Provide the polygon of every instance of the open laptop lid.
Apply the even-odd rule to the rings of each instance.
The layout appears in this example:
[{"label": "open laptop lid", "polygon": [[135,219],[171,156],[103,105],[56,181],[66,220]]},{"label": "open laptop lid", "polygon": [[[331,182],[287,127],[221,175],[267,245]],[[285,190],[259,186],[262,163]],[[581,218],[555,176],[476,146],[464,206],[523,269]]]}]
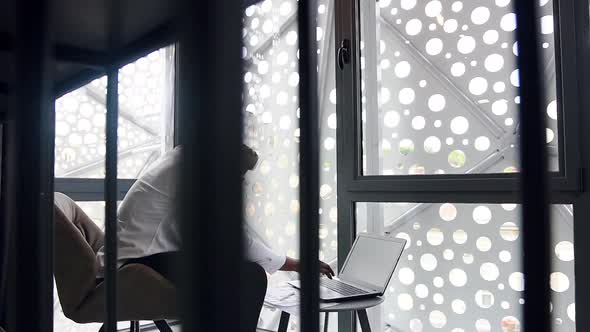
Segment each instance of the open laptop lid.
[{"label": "open laptop lid", "polygon": [[392,237],[375,235],[363,233],[358,235],[353,245],[339,274],[339,278],[344,281],[362,286],[380,293],[384,293],[406,244],[406,240]]}]

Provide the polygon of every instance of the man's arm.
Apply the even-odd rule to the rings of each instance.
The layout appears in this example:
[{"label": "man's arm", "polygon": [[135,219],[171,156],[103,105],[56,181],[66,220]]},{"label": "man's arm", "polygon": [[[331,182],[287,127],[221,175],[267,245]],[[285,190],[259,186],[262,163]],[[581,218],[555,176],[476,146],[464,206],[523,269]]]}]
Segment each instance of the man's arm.
[{"label": "man's arm", "polygon": [[[296,259],[287,256],[284,265],[278,270],[287,271],[292,271],[299,272],[300,270],[300,261]],[[326,276],[331,279],[335,274],[331,267],[326,263],[322,261],[320,261],[320,273]]]},{"label": "man's arm", "polygon": [[[265,269],[265,271],[272,274],[277,270],[286,271],[291,271],[300,272],[300,264],[299,260],[283,255],[279,255],[275,253],[270,249],[255,239],[252,238],[248,232],[246,232],[246,258],[250,261],[257,263]],[[332,278],[335,274],[329,265],[320,261],[320,272],[330,278]]]}]

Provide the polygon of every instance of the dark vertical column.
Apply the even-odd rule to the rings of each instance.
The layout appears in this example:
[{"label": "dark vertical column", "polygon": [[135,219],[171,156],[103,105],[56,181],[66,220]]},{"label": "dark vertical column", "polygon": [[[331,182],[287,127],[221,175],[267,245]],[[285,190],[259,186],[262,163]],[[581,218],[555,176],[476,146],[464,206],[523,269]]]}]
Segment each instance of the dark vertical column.
[{"label": "dark vertical column", "polygon": [[319,225],[319,119],[316,28],[317,24],[317,0],[298,1],[299,61],[299,74],[301,78],[299,87],[301,140],[300,147],[300,203],[301,207],[300,218],[300,224],[301,292],[301,330],[308,332],[319,331],[319,265],[318,260],[319,240],[318,235]]},{"label": "dark vertical column", "polygon": [[[114,66],[107,69],[106,121],[105,133],[106,139],[105,168],[105,185],[104,189],[105,211],[105,296],[105,332],[117,332],[117,276],[118,245],[117,226],[117,207],[118,191],[117,187],[118,141],[118,120],[119,116],[118,85],[119,78],[118,67]],[[119,38],[122,21],[119,1],[113,0],[107,0],[105,4],[106,8],[105,30],[107,34],[107,48],[113,52],[119,47]]]},{"label": "dark vertical column", "polygon": [[581,187],[586,189],[579,194],[574,206],[574,240],[575,262],[575,300],[577,309],[576,320],[576,331],[590,331],[590,315],[585,315],[585,309],[590,307],[590,281],[590,265],[586,262],[590,261],[590,225],[588,221],[590,217],[590,180],[588,171],[590,167],[590,131],[586,128],[590,122],[590,114],[587,110],[590,106],[590,96],[587,92],[590,88],[590,17],[588,0],[573,1],[575,15],[576,39],[577,45],[576,49],[578,65],[576,78],[578,82],[580,91],[584,92],[580,101],[580,107],[578,128],[580,135],[576,143],[581,155],[581,166],[585,173],[581,180]]},{"label": "dark vertical column", "polygon": [[105,303],[106,317],[105,326],[106,332],[113,332],[117,331],[117,303],[116,299],[117,293],[117,186],[117,160],[118,116],[118,69],[111,69],[108,71],[106,111],[106,133],[105,180],[105,256],[105,271],[106,299]]},{"label": "dark vertical column", "polygon": [[520,76],[520,86],[521,106],[520,110],[521,146],[520,150],[521,164],[521,184],[523,205],[522,209],[523,225],[524,264],[523,268],[526,280],[524,314],[524,330],[537,332],[550,331],[549,306],[549,245],[550,233],[546,184],[547,170],[545,135],[545,117],[542,104],[544,92],[541,84],[543,80],[538,52],[539,44],[538,37],[537,2],[528,0],[517,0],[514,2],[518,25],[516,32],[519,50],[518,65]]},{"label": "dark vertical column", "polygon": [[180,141],[183,146],[183,160],[179,185],[180,218],[184,253],[184,280],[181,290],[183,331],[228,331],[238,329],[243,330],[243,307],[249,304],[242,302],[242,289],[251,282],[244,279],[241,272],[243,244],[242,227],[241,147],[242,137],[242,72],[241,51],[242,15],[240,2],[231,0],[205,1],[184,0],[180,9],[181,23],[179,54],[179,98],[178,109]]},{"label": "dark vertical column", "polygon": [[37,0],[35,1],[16,1],[17,31],[15,60],[16,66],[15,93],[15,105],[9,117],[8,143],[11,147],[7,159],[11,180],[6,195],[11,197],[9,208],[14,222],[16,254],[15,261],[15,294],[14,302],[9,304],[15,308],[14,330],[23,331],[53,331],[53,285],[52,264],[53,240],[52,222],[53,210],[52,193],[53,161],[52,144],[53,112],[49,71],[51,62],[49,50],[52,46],[50,30],[50,1]]},{"label": "dark vertical column", "polygon": [[[348,190],[349,185],[359,174],[362,167],[360,162],[362,134],[360,130],[361,126],[360,117],[361,112],[360,101],[361,96],[360,83],[361,78],[358,21],[359,16],[358,1],[334,1],[336,32],[335,44],[336,50],[345,45],[349,52],[349,63],[342,62],[342,68],[338,67],[339,59],[337,51],[334,63],[336,67],[337,105],[337,146],[338,212],[338,262],[340,268],[345,260],[355,238],[356,233],[354,203]],[[355,325],[355,315],[343,312],[338,314],[338,328],[342,331],[351,331]]]}]

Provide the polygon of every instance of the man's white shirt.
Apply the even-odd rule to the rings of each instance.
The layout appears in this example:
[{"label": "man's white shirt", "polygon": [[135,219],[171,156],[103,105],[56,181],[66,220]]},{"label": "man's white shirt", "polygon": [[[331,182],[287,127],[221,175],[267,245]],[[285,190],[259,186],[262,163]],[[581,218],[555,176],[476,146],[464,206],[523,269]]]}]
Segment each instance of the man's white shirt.
[{"label": "man's white shirt", "polygon": [[[128,259],[148,256],[164,252],[177,251],[181,250],[181,237],[179,231],[180,222],[177,218],[176,211],[176,185],[182,148],[178,147],[167,153],[146,172],[140,176],[127,193],[119,208],[117,221],[118,241],[118,261],[119,267]],[[277,254],[245,232],[245,255],[247,260],[257,263],[269,273],[273,273],[285,264],[286,256]],[[99,276],[103,276],[104,260],[104,246],[96,253],[100,265]]]}]

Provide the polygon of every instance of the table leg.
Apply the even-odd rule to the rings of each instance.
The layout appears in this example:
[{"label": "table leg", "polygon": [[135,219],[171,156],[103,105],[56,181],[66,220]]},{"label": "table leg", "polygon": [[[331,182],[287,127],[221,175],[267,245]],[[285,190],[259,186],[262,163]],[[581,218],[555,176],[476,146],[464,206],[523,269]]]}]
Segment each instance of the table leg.
[{"label": "table leg", "polygon": [[290,314],[284,311],[282,311],[279,323],[278,332],[287,332],[288,325],[290,317]]},{"label": "table leg", "polygon": [[329,312],[325,312],[324,315],[325,315],[324,320],[324,332],[328,332],[329,320]]},{"label": "table leg", "polygon": [[359,318],[359,322],[361,327],[362,332],[371,332],[371,330],[368,318],[367,313],[365,309],[361,309],[363,310],[357,310],[357,314]]}]

